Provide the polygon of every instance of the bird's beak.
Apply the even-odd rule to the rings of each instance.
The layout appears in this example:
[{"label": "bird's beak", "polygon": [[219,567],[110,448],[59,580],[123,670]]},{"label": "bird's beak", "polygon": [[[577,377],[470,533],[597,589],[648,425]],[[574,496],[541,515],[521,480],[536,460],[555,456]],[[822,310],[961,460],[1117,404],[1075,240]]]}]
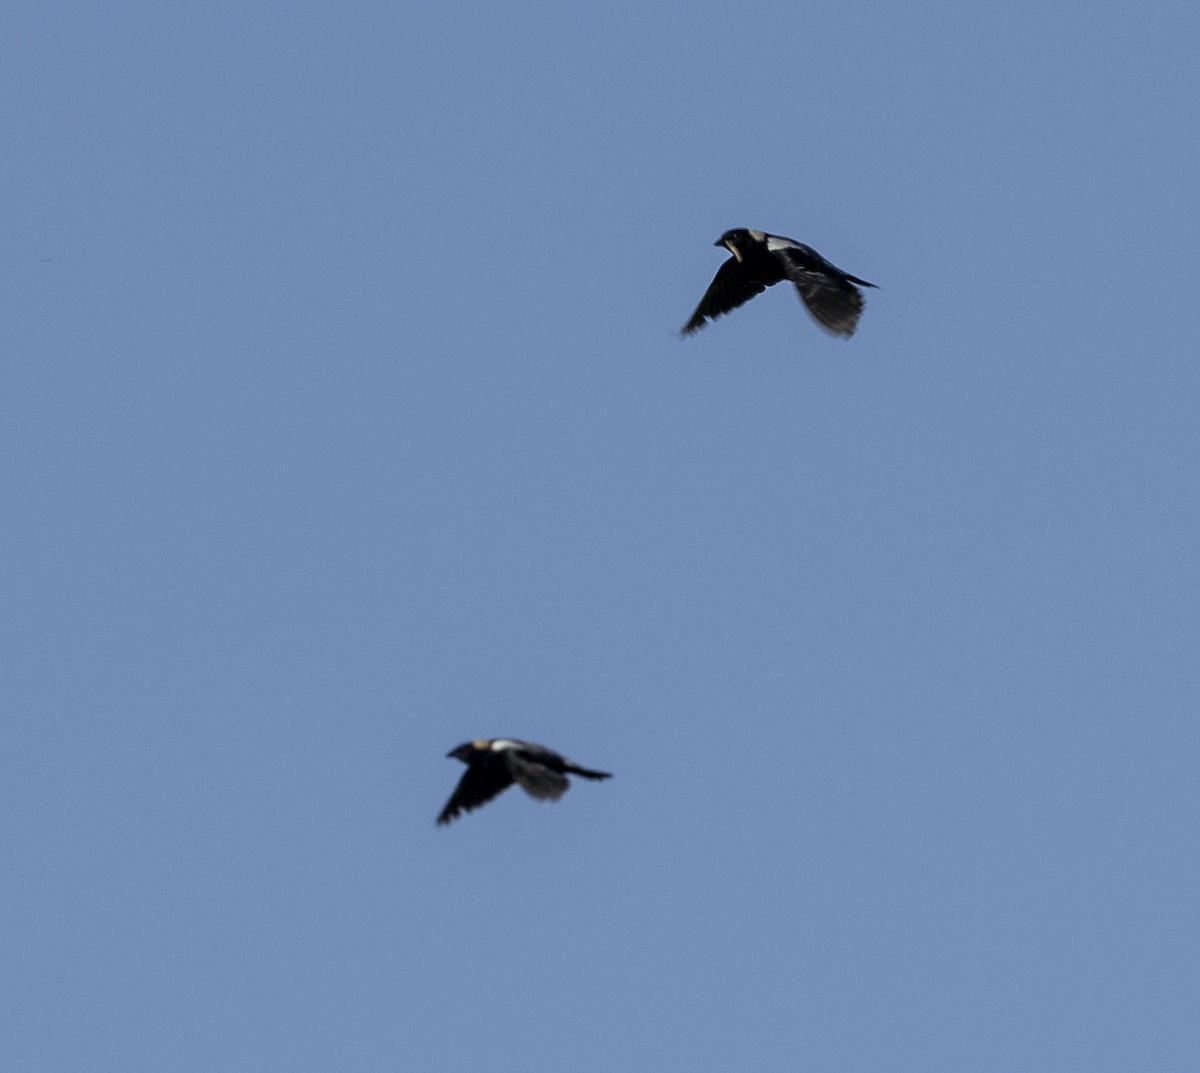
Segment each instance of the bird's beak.
[{"label": "bird's beak", "polygon": [[731,242],[724,240],[719,240],[713,245],[720,246],[725,246],[737,261],[738,263],[742,263],[743,259],[741,254],[735,245]]}]

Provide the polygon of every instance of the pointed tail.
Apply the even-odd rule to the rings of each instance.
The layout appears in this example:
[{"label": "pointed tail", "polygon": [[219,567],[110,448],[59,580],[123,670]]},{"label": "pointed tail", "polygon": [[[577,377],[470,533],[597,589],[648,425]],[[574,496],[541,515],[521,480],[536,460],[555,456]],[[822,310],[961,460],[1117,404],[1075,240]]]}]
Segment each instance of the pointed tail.
[{"label": "pointed tail", "polygon": [[611,778],[612,774],[610,773],[587,769],[574,764],[569,764],[565,766],[564,770],[570,773],[592,780],[601,780]]}]

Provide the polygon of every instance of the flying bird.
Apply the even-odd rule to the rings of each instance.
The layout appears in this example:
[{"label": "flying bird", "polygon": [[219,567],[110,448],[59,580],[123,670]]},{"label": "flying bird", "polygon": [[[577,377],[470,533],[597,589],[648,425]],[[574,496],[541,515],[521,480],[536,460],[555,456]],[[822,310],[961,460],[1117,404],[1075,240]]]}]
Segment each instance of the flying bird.
[{"label": "flying bird", "polygon": [[446,755],[467,764],[467,770],[437,819],[439,825],[447,824],[462,812],[468,812],[481,806],[516,782],[532,797],[551,800],[559,799],[569,788],[568,773],[592,780],[610,779],[610,773],[583,768],[555,752],[540,745],[518,740],[501,738],[476,740],[460,745]]},{"label": "flying bird", "polygon": [[790,239],[756,230],[739,228],[725,232],[713,245],[726,247],[732,256],[722,264],[693,314],[682,329],[682,334],[688,335],[705,326],[707,321],[728,313],[776,283],[787,279],[794,283],[805,306],[820,326],[832,334],[848,337],[854,333],[864,304],[859,287],[872,287],[876,285],[843,272],[810,247]]}]

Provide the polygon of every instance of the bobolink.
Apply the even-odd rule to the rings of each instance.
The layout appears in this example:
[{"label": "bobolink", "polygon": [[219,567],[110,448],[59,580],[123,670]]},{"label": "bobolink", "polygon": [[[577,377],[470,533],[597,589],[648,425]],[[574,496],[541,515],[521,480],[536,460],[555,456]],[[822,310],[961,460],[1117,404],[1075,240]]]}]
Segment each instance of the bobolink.
[{"label": "bobolink", "polygon": [[463,744],[450,751],[446,756],[464,761],[467,770],[437,820],[439,825],[448,823],[462,812],[478,808],[516,782],[532,797],[551,800],[560,798],[569,789],[568,772],[594,781],[610,778],[611,774],[580,767],[559,754],[540,745],[518,740],[501,738],[477,740]]},{"label": "bobolink", "polygon": [[725,232],[713,245],[726,247],[732,255],[719,269],[692,316],[682,329],[682,334],[687,335],[704,326],[707,321],[728,313],[776,283],[788,278],[794,283],[805,306],[820,326],[832,334],[849,337],[854,333],[864,304],[859,287],[876,287],[871,283],[845,273],[808,246],[790,239],[751,229],[736,229]]}]

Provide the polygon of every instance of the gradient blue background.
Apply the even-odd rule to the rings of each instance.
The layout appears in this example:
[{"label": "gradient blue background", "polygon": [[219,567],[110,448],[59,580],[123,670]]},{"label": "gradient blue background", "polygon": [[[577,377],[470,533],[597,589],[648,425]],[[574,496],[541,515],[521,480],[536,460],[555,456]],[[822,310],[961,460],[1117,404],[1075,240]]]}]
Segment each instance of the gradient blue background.
[{"label": "gradient blue background", "polygon": [[[2,1067],[19,1071],[920,1071],[1188,1071],[1200,1069],[1200,652],[1197,9],[1193,3],[558,3],[448,0],[435,4],[10,4],[2,18],[3,202],[0,442],[3,488]],[[852,342],[822,335],[783,286],[685,342],[676,335],[723,257],[712,240],[735,225],[789,234],[878,285]],[[463,739],[526,736],[616,775],[545,806],[513,791],[446,830],[432,822],[463,769],[443,754]]]}]

